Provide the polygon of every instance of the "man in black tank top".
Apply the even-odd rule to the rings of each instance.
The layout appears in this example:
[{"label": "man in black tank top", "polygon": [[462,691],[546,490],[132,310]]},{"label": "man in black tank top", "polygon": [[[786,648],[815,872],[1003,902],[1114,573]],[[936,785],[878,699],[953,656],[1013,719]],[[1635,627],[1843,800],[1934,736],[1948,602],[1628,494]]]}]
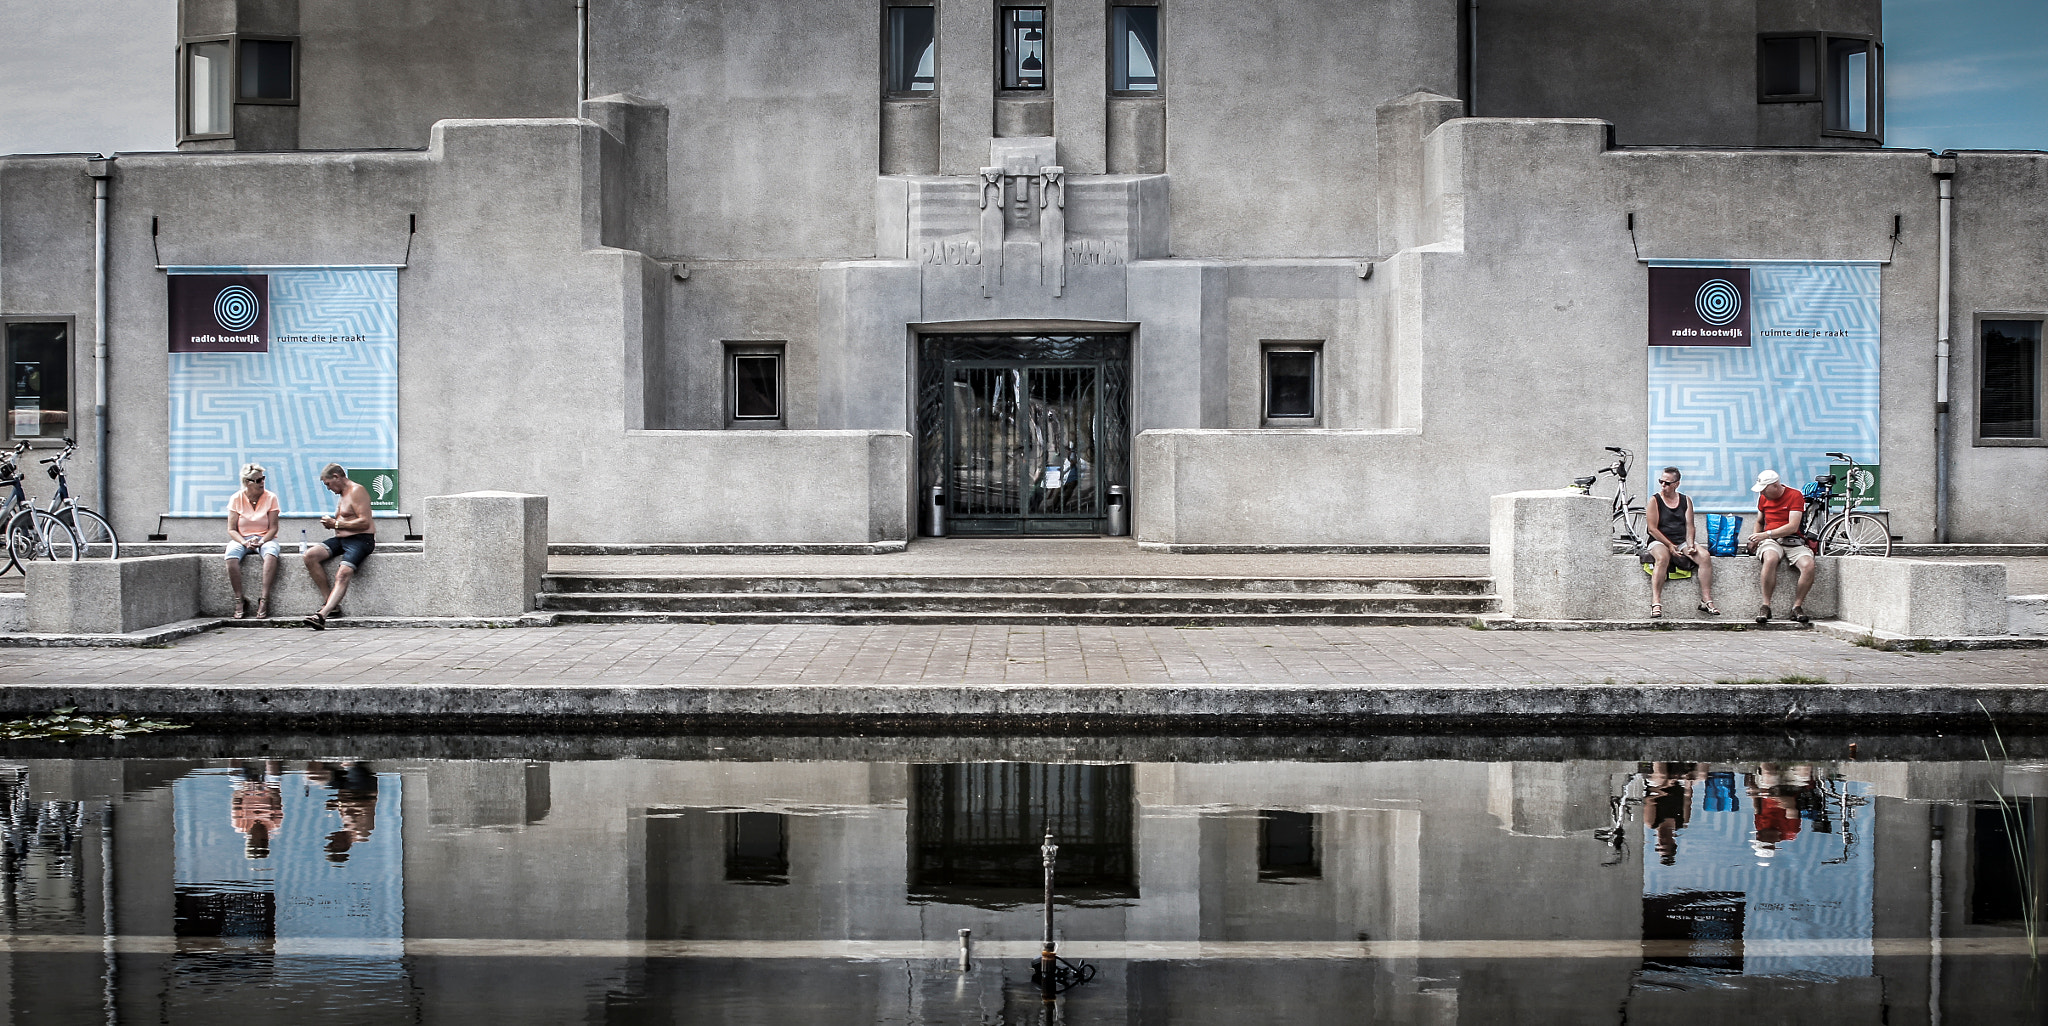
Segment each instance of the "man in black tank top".
[{"label": "man in black tank top", "polygon": [[1643,562],[1651,572],[1652,594],[1651,618],[1663,617],[1662,591],[1669,574],[1674,570],[1695,573],[1700,587],[1699,611],[1711,615],[1720,615],[1711,593],[1711,556],[1706,547],[1698,544],[1699,532],[1691,500],[1677,491],[1682,475],[1677,468],[1667,466],[1660,471],[1657,491],[1650,496],[1645,523],[1651,537],[1643,556]]}]

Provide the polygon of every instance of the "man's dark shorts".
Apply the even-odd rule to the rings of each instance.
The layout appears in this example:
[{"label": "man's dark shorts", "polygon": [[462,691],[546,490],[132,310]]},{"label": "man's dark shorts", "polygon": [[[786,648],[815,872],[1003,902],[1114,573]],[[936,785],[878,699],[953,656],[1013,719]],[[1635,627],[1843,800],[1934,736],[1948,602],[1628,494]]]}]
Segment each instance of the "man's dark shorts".
[{"label": "man's dark shorts", "polygon": [[370,534],[331,537],[320,543],[328,549],[331,558],[338,557],[342,562],[359,569],[364,561],[371,555],[375,544],[375,536]]}]

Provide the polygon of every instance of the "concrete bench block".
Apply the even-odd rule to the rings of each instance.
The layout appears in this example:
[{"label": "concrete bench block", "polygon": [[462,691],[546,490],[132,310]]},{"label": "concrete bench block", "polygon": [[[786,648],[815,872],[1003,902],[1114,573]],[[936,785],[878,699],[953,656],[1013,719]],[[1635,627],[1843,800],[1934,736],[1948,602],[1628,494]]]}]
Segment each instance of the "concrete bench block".
[{"label": "concrete bench block", "polygon": [[2000,563],[1928,562],[1915,560],[1860,556],[1842,558],[1842,619],[1847,622],[1908,637],[1954,637],[2004,635],[2009,631],[2005,567]]},{"label": "concrete bench block", "polygon": [[[341,608],[350,616],[419,616],[446,615],[435,612],[437,593],[424,556],[418,553],[374,553],[354,578]],[[325,596],[317,593],[298,552],[283,553],[269,608],[273,618],[302,617],[321,607]],[[186,556],[200,562],[198,615],[226,617],[233,613],[232,594],[222,556]],[[261,593],[261,559],[252,557],[243,562],[244,592],[253,614],[254,604]],[[339,562],[331,560],[327,565],[330,578]]]},{"label": "concrete bench block", "polygon": [[2009,632],[2016,635],[2037,636],[2048,636],[2048,594],[2027,596],[2009,596],[2007,602]]},{"label": "concrete bench block", "polygon": [[517,616],[532,609],[547,567],[548,523],[548,498],[540,495],[490,491],[478,491],[425,499],[425,557],[434,579],[439,616]]},{"label": "concrete bench block", "polygon": [[1616,604],[1606,583],[1612,507],[1608,499],[1558,490],[1498,494],[1491,498],[1491,572],[1505,613],[1519,619],[1606,619]]},{"label": "concrete bench block", "polygon": [[125,633],[197,616],[198,556],[173,555],[131,559],[70,562],[34,562],[27,564],[27,626],[31,632],[89,634]]},{"label": "concrete bench block", "polygon": [[0,594],[0,633],[11,633],[27,630],[27,610],[25,594]]},{"label": "concrete bench block", "polygon": [[[1716,617],[1699,612],[1699,579],[1667,580],[1664,590],[1665,619],[1675,620],[1732,621],[1751,619],[1765,600],[1761,591],[1761,562],[1753,556],[1746,554],[1712,558],[1714,598],[1723,615]],[[1635,555],[1613,555],[1604,568],[1603,591],[1610,599],[1602,619],[1640,620],[1647,617],[1651,593],[1650,578]],[[1838,558],[1817,556],[1816,575],[1804,607],[1812,619],[1831,619],[1839,616],[1841,579]],[[1781,564],[1771,602],[1774,619],[1790,619],[1796,593],[1797,573],[1794,567]]]}]

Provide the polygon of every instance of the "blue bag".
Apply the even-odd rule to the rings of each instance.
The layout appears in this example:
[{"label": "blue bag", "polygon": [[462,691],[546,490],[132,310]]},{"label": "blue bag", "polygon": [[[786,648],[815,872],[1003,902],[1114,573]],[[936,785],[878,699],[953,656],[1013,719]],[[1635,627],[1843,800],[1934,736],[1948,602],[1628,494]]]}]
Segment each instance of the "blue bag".
[{"label": "blue bag", "polygon": [[1742,516],[1734,514],[1705,514],[1705,524],[1710,553],[1715,556],[1734,556],[1740,552]]}]

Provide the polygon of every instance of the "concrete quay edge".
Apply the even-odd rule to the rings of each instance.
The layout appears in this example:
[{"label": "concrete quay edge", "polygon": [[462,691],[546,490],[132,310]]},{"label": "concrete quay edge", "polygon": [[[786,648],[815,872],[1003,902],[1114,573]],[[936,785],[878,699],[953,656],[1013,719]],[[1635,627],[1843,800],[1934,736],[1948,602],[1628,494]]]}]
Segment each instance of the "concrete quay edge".
[{"label": "concrete quay edge", "polygon": [[341,686],[65,684],[0,687],[0,715],[27,716],[70,706],[89,713],[152,717],[223,728],[323,727],[417,731],[422,729],[579,731],[663,727],[983,733],[1022,730],[1091,732],[1337,729],[1466,730],[1508,729],[1566,733],[1754,729],[1981,728],[1987,717],[2008,731],[2048,727],[2048,667],[2040,683],[1912,686],[1766,681],[1710,684],[1596,683],[1401,686],[1212,684],[856,685],[456,685],[359,683]]}]

